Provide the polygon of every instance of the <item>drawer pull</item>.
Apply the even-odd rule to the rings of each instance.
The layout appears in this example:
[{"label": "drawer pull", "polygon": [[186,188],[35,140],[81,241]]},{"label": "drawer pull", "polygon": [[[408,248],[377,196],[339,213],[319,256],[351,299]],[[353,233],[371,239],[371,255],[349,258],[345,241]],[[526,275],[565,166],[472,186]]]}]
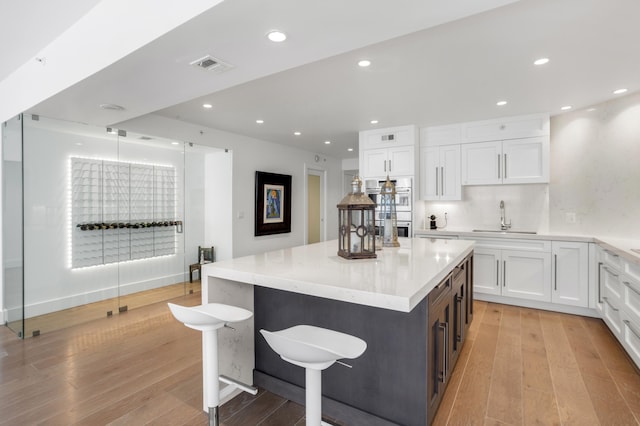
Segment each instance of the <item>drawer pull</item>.
[{"label": "drawer pull", "polygon": [[625,281],[623,281],[623,284],[631,290],[637,294],[640,295],[640,291],[639,291],[632,286],[629,282]]},{"label": "drawer pull", "polygon": [[601,292],[601,272],[603,267],[603,263],[599,261],[598,266],[598,302],[601,303],[602,303]]},{"label": "drawer pull", "polygon": [[557,291],[557,254],[554,254],[554,290]]},{"label": "drawer pull", "polygon": [[626,320],[623,320],[623,321],[631,331],[636,337],[636,338],[640,339],[640,334],[636,331],[635,330],[631,325],[630,321]]},{"label": "drawer pull", "polygon": [[615,307],[609,302],[608,297],[603,297],[603,299],[611,308],[612,309],[616,312],[620,311],[619,310],[619,309]]}]

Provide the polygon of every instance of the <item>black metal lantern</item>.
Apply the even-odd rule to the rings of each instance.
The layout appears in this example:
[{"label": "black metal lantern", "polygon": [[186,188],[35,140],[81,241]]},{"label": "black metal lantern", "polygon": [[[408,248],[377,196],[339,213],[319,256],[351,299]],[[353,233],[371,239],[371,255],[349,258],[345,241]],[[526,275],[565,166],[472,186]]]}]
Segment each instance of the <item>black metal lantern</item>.
[{"label": "black metal lantern", "polygon": [[352,182],[352,192],[345,196],[337,206],[339,210],[339,246],[338,255],[348,259],[357,259],[376,258],[375,247],[375,228],[374,224],[375,204],[367,195],[362,192],[362,182],[358,176],[355,176]]},{"label": "black metal lantern", "polygon": [[396,190],[395,185],[387,175],[387,180],[382,186],[380,192],[381,218],[381,234],[384,247],[399,247],[397,225],[396,200]]}]

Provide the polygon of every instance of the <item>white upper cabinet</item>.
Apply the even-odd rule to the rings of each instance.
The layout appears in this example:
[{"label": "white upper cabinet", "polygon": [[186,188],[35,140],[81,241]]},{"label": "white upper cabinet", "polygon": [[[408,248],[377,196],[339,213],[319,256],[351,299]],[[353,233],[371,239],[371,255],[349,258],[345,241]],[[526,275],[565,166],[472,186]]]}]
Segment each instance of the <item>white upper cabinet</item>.
[{"label": "white upper cabinet", "polygon": [[416,151],[416,131],[415,126],[402,126],[402,127],[364,131],[359,134],[359,153],[360,174],[361,178],[383,178],[388,175],[393,178],[401,176],[413,177],[415,175],[417,158]]},{"label": "white upper cabinet", "polygon": [[461,200],[460,165],[460,145],[446,145],[433,147],[421,146],[420,151],[421,158],[420,159],[421,199],[426,200]]},{"label": "white upper cabinet", "polygon": [[463,144],[461,153],[462,173],[462,185],[470,185],[513,184],[536,183],[549,183],[549,136],[531,138]]},{"label": "white upper cabinet", "polygon": [[420,129],[420,198],[427,201],[448,200],[461,200],[460,147],[462,125],[449,125],[424,128]]}]

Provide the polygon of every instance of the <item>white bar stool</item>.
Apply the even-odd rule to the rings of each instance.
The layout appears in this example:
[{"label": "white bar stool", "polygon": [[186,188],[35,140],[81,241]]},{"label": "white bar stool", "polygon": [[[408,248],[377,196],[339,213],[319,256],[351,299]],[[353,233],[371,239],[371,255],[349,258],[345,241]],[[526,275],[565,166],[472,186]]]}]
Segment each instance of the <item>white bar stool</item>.
[{"label": "white bar stool", "polygon": [[[305,396],[306,426],[313,426],[327,425],[321,419],[322,413],[321,402],[322,394],[321,371],[335,363],[338,359],[347,358],[351,359],[356,358],[363,354],[367,347],[366,342],[360,338],[332,330],[306,325],[298,325],[287,329],[271,332],[263,329],[259,330],[271,348],[284,360],[298,366],[305,368]],[[351,366],[338,361],[341,365]]]},{"label": "white bar stool", "polygon": [[[169,308],[176,319],[188,327],[202,332],[203,338],[203,398],[208,408],[209,426],[219,426],[219,402],[237,388],[256,396],[258,390],[251,386],[219,374],[218,357],[218,339],[217,330],[223,327],[229,327],[228,323],[244,321],[252,316],[252,312],[242,308],[223,304],[213,303],[189,307],[168,303]],[[219,380],[228,385],[220,393]]]}]

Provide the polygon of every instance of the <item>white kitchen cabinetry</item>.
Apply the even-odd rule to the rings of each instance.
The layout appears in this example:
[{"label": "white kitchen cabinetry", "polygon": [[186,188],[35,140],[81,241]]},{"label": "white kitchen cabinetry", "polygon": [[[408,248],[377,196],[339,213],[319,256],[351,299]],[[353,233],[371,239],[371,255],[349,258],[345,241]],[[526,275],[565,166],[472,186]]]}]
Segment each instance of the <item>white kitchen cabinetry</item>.
[{"label": "white kitchen cabinetry", "polygon": [[538,183],[549,183],[549,136],[530,138],[462,144],[461,156],[462,185],[484,185]]},{"label": "white kitchen cabinetry", "polygon": [[388,175],[392,177],[407,176],[413,177],[415,173],[416,161],[416,145],[415,141],[416,135],[415,126],[402,126],[402,127],[359,132],[359,152],[360,174],[362,178],[382,178]]},{"label": "white kitchen cabinetry", "polygon": [[474,250],[474,288],[475,292],[530,300],[551,302],[551,266],[550,243],[546,241],[522,240],[487,240],[476,240],[476,246]]},{"label": "white kitchen cabinetry", "polygon": [[552,283],[553,287],[552,294],[552,302],[568,305],[584,307],[588,307],[589,286],[589,279],[588,272],[589,268],[588,243],[578,242],[574,242],[552,241]]},{"label": "white kitchen cabinetry", "polygon": [[420,159],[421,199],[426,200],[461,200],[460,163],[460,145],[445,145],[443,146],[421,146],[420,151]]},{"label": "white kitchen cabinetry", "polygon": [[623,346],[635,363],[640,367],[640,265],[628,260],[605,248],[598,247],[598,299],[597,308],[606,324]]},{"label": "white kitchen cabinetry", "polygon": [[362,153],[361,174],[366,177],[379,177],[388,175],[399,176],[413,176],[415,171],[414,163],[415,161],[414,147],[410,146],[401,147],[366,150]]}]

